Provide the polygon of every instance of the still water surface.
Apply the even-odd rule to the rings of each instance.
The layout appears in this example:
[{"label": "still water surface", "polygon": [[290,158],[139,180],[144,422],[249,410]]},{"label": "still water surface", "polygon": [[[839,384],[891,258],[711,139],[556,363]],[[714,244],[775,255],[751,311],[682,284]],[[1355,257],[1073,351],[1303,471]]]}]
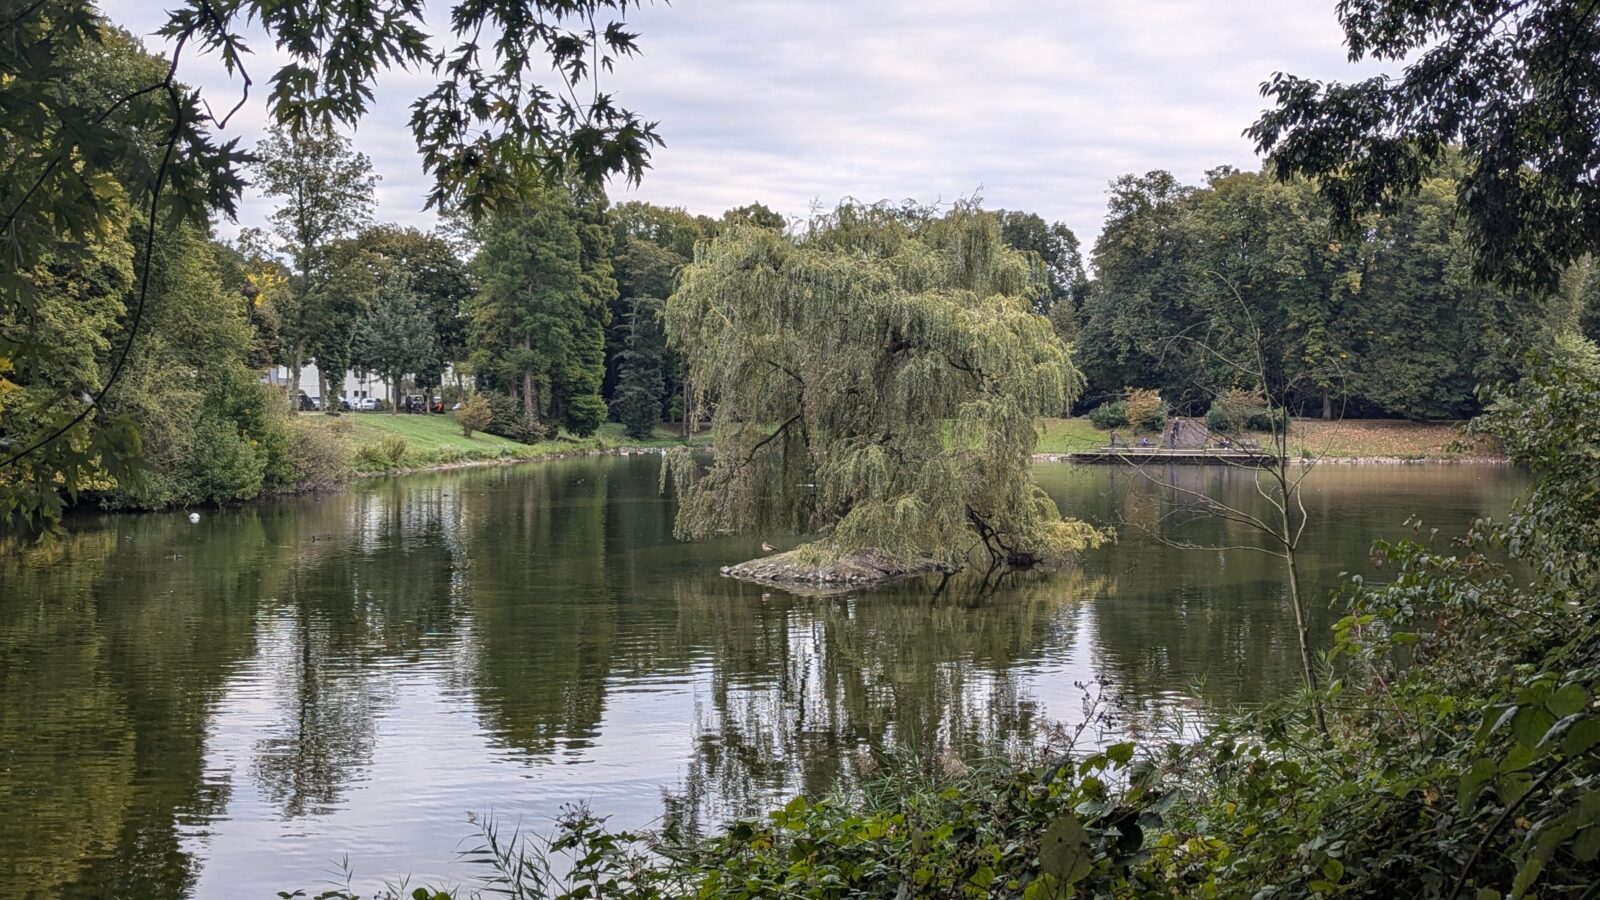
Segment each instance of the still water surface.
[{"label": "still water surface", "polygon": [[[1120,527],[1121,543],[1086,557],[1080,570],[979,589],[958,581],[937,598],[923,582],[817,600],[735,583],[716,575],[718,566],[756,556],[761,536],[687,545],[671,538],[672,503],[657,494],[657,459],[638,455],[366,481],[341,494],[210,513],[196,526],[177,513],[87,521],[52,565],[0,557],[0,897],[257,897],[294,887],[317,888],[346,853],[360,883],[409,873],[417,880],[464,881],[474,874],[454,858],[478,833],[468,817],[490,814],[543,829],[562,804],[583,800],[624,828],[673,820],[700,828],[798,792],[818,792],[856,777],[873,752],[1030,745],[1049,723],[1082,718],[1082,682],[1111,679],[1126,723],[1177,711],[1190,718],[1294,687],[1294,634],[1274,561],[1250,552],[1175,551],[1147,537],[1158,526],[1167,536],[1234,545],[1249,536],[1221,523],[1162,520],[1163,492],[1116,468],[1040,466],[1037,476],[1066,511]],[[1363,570],[1373,538],[1409,536],[1408,517],[1457,535],[1477,516],[1504,512],[1521,481],[1500,466],[1327,466],[1309,478],[1309,580],[1321,599],[1345,571]],[[1224,469],[1177,469],[1186,485],[1249,502],[1249,473]],[[1320,599],[1315,609],[1319,637],[1336,616]]]}]

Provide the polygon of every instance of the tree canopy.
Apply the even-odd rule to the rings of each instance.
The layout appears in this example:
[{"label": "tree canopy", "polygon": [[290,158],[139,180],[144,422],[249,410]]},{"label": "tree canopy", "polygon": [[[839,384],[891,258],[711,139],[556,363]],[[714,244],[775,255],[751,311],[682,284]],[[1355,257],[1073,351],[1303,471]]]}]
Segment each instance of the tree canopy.
[{"label": "tree canopy", "polygon": [[1417,191],[1456,145],[1467,162],[1455,192],[1481,279],[1514,288],[1554,289],[1568,264],[1600,248],[1600,119],[1593,111],[1600,94],[1600,6],[1587,0],[1486,0],[1445,4],[1436,0],[1342,0],[1338,8],[1351,60],[1409,61],[1401,77],[1377,76],[1355,83],[1322,83],[1278,72],[1261,90],[1275,104],[1247,132],[1280,175],[1312,177],[1346,229],[1354,228],[1366,212],[1390,208],[1401,198]]},{"label": "tree canopy", "polygon": [[1034,298],[1047,287],[1037,263],[1004,243],[995,217],[963,204],[942,217],[911,223],[886,207],[845,205],[795,239],[762,226],[736,225],[703,247],[668,303],[666,321],[671,346],[685,358],[698,402],[712,409],[715,459],[706,470],[685,450],[669,457],[665,471],[680,494],[678,531],[686,537],[781,528],[820,535],[812,546],[823,557],[868,550],[959,567],[979,547],[996,563],[1024,564],[1069,553],[1097,540],[1096,531],[1063,517],[1028,474],[1039,416],[1057,413],[1073,400],[1083,382],[1047,319],[1031,311]]},{"label": "tree canopy", "polygon": [[[1285,398],[1305,411],[1327,410],[1336,394],[1356,413],[1425,418],[1463,417],[1478,410],[1478,389],[1514,377],[1526,351],[1548,345],[1566,300],[1552,295],[1518,295],[1476,282],[1469,240],[1458,222],[1452,169],[1442,168],[1386,213],[1366,216],[1360,234],[1342,235],[1333,211],[1311,182],[1218,168],[1202,187],[1185,186],[1165,171],[1121,178],[1113,184],[1109,215],[1093,256],[1097,278],[1078,313],[1078,360],[1088,377],[1091,400],[1130,387],[1156,387],[1171,401],[1196,408],[1227,388],[1268,389],[1275,395],[1291,380],[1301,385]],[[1275,385],[1242,384],[1190,339],[1242,333],[1226,319],[1237,310],[1232,291],[1237,290],[1269,339],[1265,348]]]}]

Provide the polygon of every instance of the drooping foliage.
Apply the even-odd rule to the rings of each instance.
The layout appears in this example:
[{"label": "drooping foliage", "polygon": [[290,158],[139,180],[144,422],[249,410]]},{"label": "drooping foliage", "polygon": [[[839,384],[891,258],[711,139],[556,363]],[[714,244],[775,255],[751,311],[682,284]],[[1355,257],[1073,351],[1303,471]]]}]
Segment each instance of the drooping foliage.
[{"label": "drooping foliage", "polygon": [[1057,413],[1074,399],[1082,382],[1047,320],[1032,311],[1031,302],[1046,285],[1037,264],[1004,243],[995,217],[963,204],[941,218],[911,223],[882,207],[845,205],[795,239],[766,228],[736,226],[703,247],[668,303],[666,322],[670,345],[685,358],[698,402],[712,411],[715,460],[706,471],[685,451],[669,458],[667,470],[680,495],[679,533],[692,537],[736,530],[786,529],[819,534],[815,549],[831,556],[869,548],[907,559],[930,558],[952,567],[982,547],[997,561],[1023,563],[1076,550],[1094,537],[1086,526],[1066,521],[1027,473],[1039,416]]}]

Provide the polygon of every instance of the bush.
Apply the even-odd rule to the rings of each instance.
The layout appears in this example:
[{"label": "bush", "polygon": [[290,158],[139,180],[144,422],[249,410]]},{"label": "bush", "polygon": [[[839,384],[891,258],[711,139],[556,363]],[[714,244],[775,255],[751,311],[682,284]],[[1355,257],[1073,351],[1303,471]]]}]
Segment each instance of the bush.
[{"label": "bush", "polygon": [[1206,415],[1207,426],[1213,431],[1232,434],[1247,430],[1252,431],[1270,431],[1273,427],[1273,414],[1265,398],[1258,393],[1239,389],[1231,389],[1216,397]]},{"label": "bush", "polygon": [[356,463],[359,468],[366,471],[387,471],[405,468],[410,455],[410,447],[403,438],[396,436],[389,436],[380,440],[377,444],[364,446],[356,455]]},{"label": "bush", "polygon": [[294,451],[295,485],[296,490],[328,490],[341,484],[349,477],[353,452],[342,434],[347,428],[335,428],[314,422],[295,421],[290,428],[291,443]]},{"label": "bush", "polygon": [[526,444],[536,443],[547,438],[551,433],[544,425],[528,417],[519,402],[510,395],[495,391],[486,391],[481,393],[489,402],[491,413],[490,421],[484,431]]},{"label": "bush", "polygon": [[572,435],[579,437],[587,437],[595,433],[604,422],[608,413],[606,402],[597,394],[583,394],[570,399],[563,410],[563,424]]},{"label": "bush", "polygon": [[460,426],[464,436],[471,437],[475,432],[487,429],[493,421],[494,412],[488,399],[480,394],[475,394],[467,399],[461,409],[455,411],[453,415]]},{"label": "bush", "polygon": [[194,449],[186,464],[182,495],[195,501],[220,503],[253,498],[262,491],[267,465],[266,454],[244,435],[234,423],[216,411],[207,411],[196,426]]},{"label": "bush", "polygon": [[1207,428],[1213,432],[1225,434],[1235,434],[1238,430],[1238,424],[1218,405],[1214,403],[1204,416]]},{"label": "bush", "polygon": [[1121,400],[1104,403],[1089,413],[1089,419],[1093,425],[1101,430],[1109,430],[1113,428],[1126,427],[1129,423],[1127,404]]},{"label": "bush", "polygon": [[1152,389],[1129,390],[1125,403],[1128,422],[1138,430],[1148,432],[1158,432],[1164,429],[1170,416],[1170,408],[1161,398],[1158,392]]}]

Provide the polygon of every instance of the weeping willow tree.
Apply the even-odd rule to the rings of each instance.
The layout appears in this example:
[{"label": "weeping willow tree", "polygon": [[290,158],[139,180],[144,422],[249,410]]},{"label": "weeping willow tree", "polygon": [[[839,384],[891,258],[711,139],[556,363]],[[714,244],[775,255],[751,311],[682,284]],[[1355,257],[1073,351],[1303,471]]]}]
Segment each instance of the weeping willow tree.
[{"label": "weeping willow tree", "polygon": [[697,250],[665,312],[669,341],[686,361],[696,408],[712,410],[714,461],[705,468],[685,449],[668,455],[663,473],[679,493],[678,535],[690,539],[731,532],[797,531],[819,535],[805,552],[819,564],[867,551],[952,569],[975,557],[997,565],[1026,566],[1063,557],[1104,539],[1085,523],[1066,520],[1028,473],[1039,417],[1065,411],[1083,383],[1047,319],[1030,312],[1030,303],[1047,283],[1039,262],[1008,247],[993,216],[963,204],[940,218],[882,206],[846,205],[817,221],[798,239],[764,228],[735,227]]}]

